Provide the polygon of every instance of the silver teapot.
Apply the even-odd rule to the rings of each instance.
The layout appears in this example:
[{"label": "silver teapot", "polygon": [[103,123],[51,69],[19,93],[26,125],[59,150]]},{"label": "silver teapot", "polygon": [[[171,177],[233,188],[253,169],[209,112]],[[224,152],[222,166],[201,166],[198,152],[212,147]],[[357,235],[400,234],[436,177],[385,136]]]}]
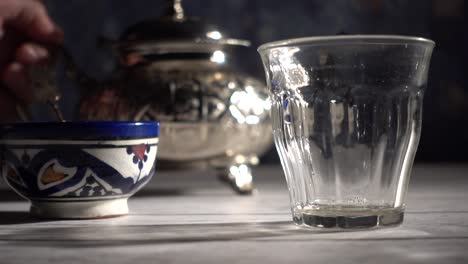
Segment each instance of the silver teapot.
[{"label": "silver teapot", "polygon": [[81,92],[77,120],[157,120],[161,122],[158,161],[159,166],[175,168],[202,167],[215,168],[222,179],[229,183],[238,193],[245,194],[251,193],[253,189],[251,166],[258,163],[260,155],[270,148],[272,141],[269,111],[270,105],[263,82],[247,74],[240,72],[233,62],[237,51],[248,48],[251,42],[244,40],[227,38],[215,26],[208,24],[197,18],[185,16],[180,0],[169,1],[166,15],[160,18],[139,23],[126,30],[119,40],[105,42],[115,53],[118,60],[118,66],[111,79],[103,82],[91,79],[76,68],[71,57],[64,49],[60,49],[67,67],[68,76],[80,85]]}]

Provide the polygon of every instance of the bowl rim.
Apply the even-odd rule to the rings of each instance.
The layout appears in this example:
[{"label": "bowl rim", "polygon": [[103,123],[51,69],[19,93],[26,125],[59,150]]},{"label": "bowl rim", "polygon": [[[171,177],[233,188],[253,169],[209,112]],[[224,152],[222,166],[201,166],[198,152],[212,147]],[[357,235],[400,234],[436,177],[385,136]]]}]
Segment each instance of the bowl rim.
[{"label": "bowl rim", "polygon": [[44,139],[48,140],[61,139],[80,140],[125,139],[130,139],[156,137],[159,135],[159,122],[155,121],[71,121],[69,122],[24,122],[0,124],[0,140],[5,139]]},{"label": "bowl rim", "polygon": [[399,44],[403,45],[410,44],[424,44],[432,46],[436,45],[434,41],[423,37],[399,35],[387,35],[358,34],[354,35],[340,35],[316,36],[286,39],[266,43],[259,46],[257,51],[261,53],[274,48],[296,46],[309,46],[328,44],[342,45],[351,44]]}]

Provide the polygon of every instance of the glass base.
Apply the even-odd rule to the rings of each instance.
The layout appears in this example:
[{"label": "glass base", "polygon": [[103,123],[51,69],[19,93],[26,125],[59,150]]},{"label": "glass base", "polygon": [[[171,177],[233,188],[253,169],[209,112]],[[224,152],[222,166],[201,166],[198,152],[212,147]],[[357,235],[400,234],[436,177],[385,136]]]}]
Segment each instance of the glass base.
[{"label": "glass base", "polygon": [[389,209],[388,208],[381,210],[375,210],[377,209],[358,211],[346,211],[320,210],[302,210],[302,212],[294,215],[293,220],[296,224],[309,227],[332,228],[340,228],[344,229],[361,228],[392,227],[400,225],[403,221],[404,215],[404,210],[400,208],[395,208]]}]

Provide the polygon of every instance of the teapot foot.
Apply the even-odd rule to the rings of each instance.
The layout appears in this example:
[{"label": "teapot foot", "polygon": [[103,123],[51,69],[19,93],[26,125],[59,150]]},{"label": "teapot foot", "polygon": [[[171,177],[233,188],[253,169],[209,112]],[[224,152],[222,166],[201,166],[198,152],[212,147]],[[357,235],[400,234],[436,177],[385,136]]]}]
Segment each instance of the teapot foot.
[{"label": "teapot foot", "polygon": [[218,178],[222,181],[230,185],[233,190],[239,194],[244,195],[252,195],[255,189],[253,182],[252,170],[251,167],[253,165],[246,163],[242,163],[240,164],[232,164],[224,168],[218,168]]}]

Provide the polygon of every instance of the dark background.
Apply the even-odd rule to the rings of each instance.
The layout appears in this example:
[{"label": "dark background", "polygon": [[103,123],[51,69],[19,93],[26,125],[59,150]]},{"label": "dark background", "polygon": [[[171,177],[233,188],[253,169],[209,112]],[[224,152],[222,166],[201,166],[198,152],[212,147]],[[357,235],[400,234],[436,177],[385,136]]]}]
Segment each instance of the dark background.
[{"label": "dark background", "polygon": [[[436,42],[425,99],[423,129],[421,140],[416,160],[427,162],[468,162],[468,90],[466,84],[467,77],[464,63],[466,59],[466,30],[464,26],[464,0],[338,0],[332,1],[310,0],[184,0],[185,14],[205,17],[209,21],[220,26],[229,36],[251,40],[253,44],[243,63],[244,70],[264,79],[260,60],[255,50],[259,44],[279,39],[321,35],[350,34],[395,34],[421,36],[432,39]],[[45,2],[52,17],[65,30],[65,46],[70,49],[79,67],[92,76],[103,79],[112,71],[114,64],[111,54],[97,48],[96,40],[99,35],[116,40],[127,27],[139,21],[160,16],[163,11],[163,0],[46,0]],[[65,93],[65,102],[61,105],[67,116],[71,117],[79,94],[78,90],[71,85],[64,85]],[[263,159],[268,162],[276,162],[278,159],[273,148]]]}]

